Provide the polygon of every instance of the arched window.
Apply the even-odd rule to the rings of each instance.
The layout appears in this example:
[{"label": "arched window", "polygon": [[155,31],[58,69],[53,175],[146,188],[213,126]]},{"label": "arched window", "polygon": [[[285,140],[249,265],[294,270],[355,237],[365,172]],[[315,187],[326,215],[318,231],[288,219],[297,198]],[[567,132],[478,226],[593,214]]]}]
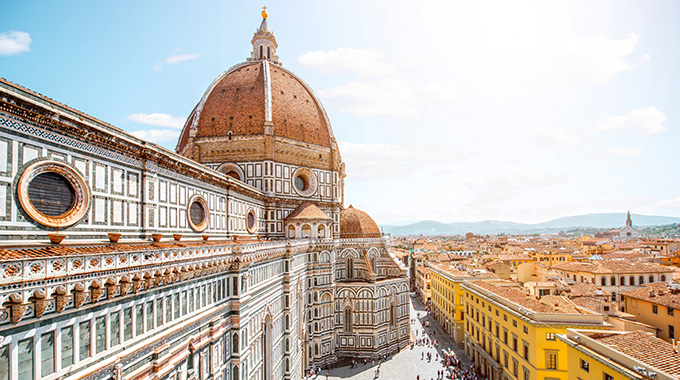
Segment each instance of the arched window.
[{"label": "arched window", "polygon": [[661,275],[660,277],[660,281],[666,281],[666,277],[665,275]]},{"label": "arched window", "polygon": [[289,225],[288,230],[288,238],[295,238],[295,227],[293,225]]},{"label": "arched window", "polygon": [[375,272],[373,273],[377,272],[376,261],[376,257],[372,257],[371,260],[371,264],[372,270]]},{"label": "arched window", "polygon": [[271,59],[271,54],[270,47],[267,47],[267,59]]},{"label": "arched window", "polygon": [[638,281],[639,279],[638,284],[639,285],[645,284],[644,283],[644,278],[643,276],[639,276]]},{"label": "arched window", "polygon": [[352,279],[354,275],[353,270],[353,259],[352,257],[348,257],[347,260],[347,277],[348,279]]},{"label": "arched window", "polygon": [[390,309],[390,323],[392,326],[396,326],[397,313],[396,312],[396,306],[393,304],[391,304]]},{"label": "arched window", "polygon": [[239,351],[239,340],[238,333],[234,333],[232,337],[232,352],[234,353],[238,353]]},{"label": "arched window", "polygon": [[619,282],[620,286],[623,286],[627,285],[625,283],[625,277],[623,276],[621,276]]},{"label": "arched window", "polygon": [[270,315],[266,315],[263,327],[263,338],[262,342],[264,370],[264,380],[272,380],[272,320]]},{"label": "arched window", "polygon": [[649,282],[652,283],[654,282],[654,278],[653,275],[650,275],[649,278]]},{"label": "arched window", "polygon": [[344,332],[347,333],[351,333],[352,331],[352,311],[349,307],[345,309],[344,316]]},{"label": "arched window", "polygon": [[616,286],[616,277],[612,276],[610,279],[610,286]]},{"label": "arched window", "polygon": [[318,356],[319,354],[319,348],[318,344],[315,344],[315,356]]},{"label": "arched window", "polygon": [[629,279],[629,285],[635,285],[635,278],[634,276],[630,276]]},{"label": "arched window", "polygon": [[311,237],[311,228],[308,224],[304,224],[302,228],[302,238],[307,238]]},{"label": "arched window", "polygon": [[601,280],[601,286],[606,286],[606,277],[602,277]]},{"label": "arched window", "polygon": [[259,50],[260,55],[260,59],[261,59],[265,58],[263,56],[263,46],[260,45]]},{"label": "arched window", "polygon": [[325,227],[324,225],[320,225],[318,226],[317,237],[320,238],[325,238]]}]

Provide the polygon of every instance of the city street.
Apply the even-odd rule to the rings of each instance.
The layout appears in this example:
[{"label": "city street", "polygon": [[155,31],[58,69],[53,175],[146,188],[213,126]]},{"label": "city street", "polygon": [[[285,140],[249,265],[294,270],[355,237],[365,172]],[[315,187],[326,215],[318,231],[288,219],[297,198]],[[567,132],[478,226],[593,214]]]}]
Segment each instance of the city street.
[{"label": "city street", "polygon": [[[436,361],[435,354],[441,355],[441,349],[451,349],[462,362],[462,368],[467,368],[471,362],[465,354],[462,347],[456,344],[453,339],[443,332],[439,323],[432,318],[426,316],[425,307],[416,299],[411,297],[411,318],[415,318],[415,324],[411,324],[412,334],[412,339],[423,339],[423,324],[429,320],[429,326],[425,328],[427,337],[432,341],[439,340],[439,346],[435,347],[416,344],[412,350],[409,346],[397,354],[387,358],[386,362],[381,364],[378,379],[398,379],[415,380],[419,375],[421,380],[437,379],[437,372],[446,369],[440,355]],[[339,367],[328,372],[328,380],[371,380],[376,379],[376,370],[378,366],[377,360],[375,365],[359,363],[357,367],[352,369],[348,366]],[[316,379],[325,380],[327,371],[323,371]],[[432,361],[427,360],[427,353],[432,354]]]}]

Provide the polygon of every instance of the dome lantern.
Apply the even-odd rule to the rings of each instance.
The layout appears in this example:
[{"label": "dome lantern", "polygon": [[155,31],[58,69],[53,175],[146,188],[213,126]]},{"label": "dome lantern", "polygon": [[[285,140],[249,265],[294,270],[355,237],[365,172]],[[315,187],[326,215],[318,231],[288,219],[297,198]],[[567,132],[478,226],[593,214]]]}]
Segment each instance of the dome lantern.
[{"label": "dome lantern", "polygon": [[279,58],[276,54],[277,43],[273,34],[268,28],[267,20],[268,14],[265,7],[263,7],[262,14],[263,19],[259,27],[255,33],[251,41],[253,48],[251,55],[246,61],[259,61],[266,60],[276,64],[280,64]]}]

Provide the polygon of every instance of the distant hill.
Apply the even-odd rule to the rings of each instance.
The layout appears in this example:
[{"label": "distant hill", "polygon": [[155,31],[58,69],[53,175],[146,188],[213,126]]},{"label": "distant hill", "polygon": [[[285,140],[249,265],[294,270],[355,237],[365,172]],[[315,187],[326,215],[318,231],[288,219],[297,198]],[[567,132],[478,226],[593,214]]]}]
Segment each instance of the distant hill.
[{"label": "distant hill", "polygon": [[[626,213],[597,213],[564,217],[537,224],[527,224],[493,220],[478,222],[465,222],[443,223],[429,220],[403,225],[380,225],[384,232],[397,236],[416,235],[462,235],[468,232],[479,234],[498,234],[502,233],[511,234],[550,233],[558,232],[578,228],[600,228],[605,229],[621,227],[625,225]],[[639,227],[663,225],[675,223],[680,223],[680,217],[672,217],[631,214],[634,226]]]}]

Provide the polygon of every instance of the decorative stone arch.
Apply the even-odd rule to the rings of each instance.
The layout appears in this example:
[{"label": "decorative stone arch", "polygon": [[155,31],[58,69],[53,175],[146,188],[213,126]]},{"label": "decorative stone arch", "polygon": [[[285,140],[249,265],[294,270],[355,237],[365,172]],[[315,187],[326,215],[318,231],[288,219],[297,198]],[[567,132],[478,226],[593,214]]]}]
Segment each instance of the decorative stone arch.
[{"label": "decorative stone arch", "polygon": [[218,171],[237,180],[245,182],[245,176],[243,171],[239,165],[232,163],[225,163],[218,167],[217,171]]},{"label": "decorative stone arch", "polygon": [[382,287],[378,288],[378,298],[380,298],[387,297],[388,293],[386,288],[385,287]]},{"label": "decorative stone arch", "polygon": [[359,253],[356,249],[348,248],[346,249],[345,249],[340,252],[339,259],[343,259],[351,256],[351,257],[355,259],[359,259],[360,258],[360,254]]},{"label": "decorative stone arch", "polygon": [[273,369],[273,338],[272,334],[273,326],[273,321],[271,313],[269,307],[267,307],[263,320],[262,325],[262,342],[263,364],[264,380],[272,380]]},{"label": "decorative stone arch", "polygon": [[374,294],[372,290],[364,288],[365,289],[361,289],[358,293],[358,298],[374,298]]},{"label": "decorative stone arch", "polygon": [[321,293],[321,298],[320,296],[321,302],[328,302],[332,301],[332,293],[329,291],[325,291]]},{"label": "decorative stone arch", "polygon": [[367,252],[368,257],[371,258],[379,257],[380,255],[380,250],[375,247],[371,247]]},{"label": "decorative stone arch", "polygon": [[322,263],[330,263],[331,259],[331,255],[330,252],[326,251],[322,251],[319,256],[319,261]]}]

